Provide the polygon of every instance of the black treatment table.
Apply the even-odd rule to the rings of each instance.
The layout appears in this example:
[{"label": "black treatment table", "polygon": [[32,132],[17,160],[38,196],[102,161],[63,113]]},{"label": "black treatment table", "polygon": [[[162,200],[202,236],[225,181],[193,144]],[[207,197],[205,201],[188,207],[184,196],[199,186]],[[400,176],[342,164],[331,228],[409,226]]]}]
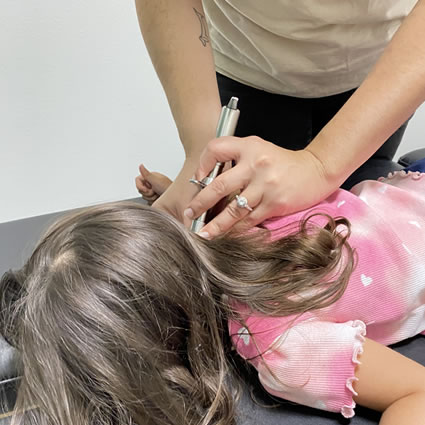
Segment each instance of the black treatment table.
[{"label": "black treatment table", "polygon": [[[242,425],[252,425],[256,424],[267,425],[330,425],[341,424],[364,425],[375,424],[379,422],[380,415],[376,412],[357,407],[355,418],[349,420],[345,419],[339,414],[334,414],[284,402],[277,408],[260,407],[258,400],[269,404],[276,402],[268,397],[257,382],[255,374],[246,378],[246,389],[240,404],[240,415],[238,423]],[[3,274],[7,270],[21,267],[30,254],[42,231],[62,213],[56,213],[5,223],[0,223],[0,273]],[[16,394],[15,388],[19,382],[17,375],[15,361],[17,352],[0,337],[0,396],[2,408],[0,415],[0,425],[10,424],[10,411],[13,407]],[[398,351],[424,365],[425,365],[425,336],[418,336],[393,347]],[[256,403],[252,402],[251,391],[255,394]]]}]

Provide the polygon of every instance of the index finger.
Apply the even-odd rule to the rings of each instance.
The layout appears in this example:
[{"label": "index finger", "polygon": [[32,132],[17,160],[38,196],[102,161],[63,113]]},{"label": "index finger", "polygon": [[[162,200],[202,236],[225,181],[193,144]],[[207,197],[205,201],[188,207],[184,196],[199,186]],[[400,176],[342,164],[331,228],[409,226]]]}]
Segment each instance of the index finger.
[{"label": "index finger", "polygon": [[200,216],[206,211],[214,206],[221,200],[230,194],[245,188],[248,184],[249,180],[249,175],[245,168],[240,164],[232,168],[231,168],[220,175],[197,194],[188,205],[186,210],[185,215],[192,219]]}]

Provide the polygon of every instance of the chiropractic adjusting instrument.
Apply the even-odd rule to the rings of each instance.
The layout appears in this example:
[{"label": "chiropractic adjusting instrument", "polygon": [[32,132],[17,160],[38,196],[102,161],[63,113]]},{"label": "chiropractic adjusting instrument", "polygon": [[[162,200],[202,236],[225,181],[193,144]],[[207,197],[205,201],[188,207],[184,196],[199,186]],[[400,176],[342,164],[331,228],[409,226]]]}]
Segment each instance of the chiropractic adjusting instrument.
[{"label": "chiropractic adjusting instrument", "polygon": [[[227,105],[223,106],[218,123],[216,133],[216,137],[233,136],[237,125],[240,113],[239,109],[237,108],[239,99],[236,97],[232,97]],[[214,168],[207,177],[200,181],[194,179],[190,179],[190,182],[199,185],[202,189],[212,182],[216,177],[222,173],[225,163],[223,162],[217,162]],[[209,221],[210,217],[215,215],[216,206],[204,212],[200,217],[192,221],[191,228],[193,232],[198,233],[203,226]]]}]

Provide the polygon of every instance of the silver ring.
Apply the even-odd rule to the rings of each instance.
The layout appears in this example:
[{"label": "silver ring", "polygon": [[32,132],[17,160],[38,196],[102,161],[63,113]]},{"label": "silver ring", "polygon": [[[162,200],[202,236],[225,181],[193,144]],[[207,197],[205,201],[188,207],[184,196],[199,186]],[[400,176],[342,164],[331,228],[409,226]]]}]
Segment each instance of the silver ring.
[{"label": "silver ring", "polygon": [[201,187],[202,188],[204,188],[208,185],[202,181],[197,180],[193,178],[192,177],[189,181],[189,182],[197,185]]},{"label": "silver ring", "polygon": [[237,207],[242,208],[248,209],[251,213],[253,210],[253,208],[249,206],[247,199],[243,196],[236,195]]}]

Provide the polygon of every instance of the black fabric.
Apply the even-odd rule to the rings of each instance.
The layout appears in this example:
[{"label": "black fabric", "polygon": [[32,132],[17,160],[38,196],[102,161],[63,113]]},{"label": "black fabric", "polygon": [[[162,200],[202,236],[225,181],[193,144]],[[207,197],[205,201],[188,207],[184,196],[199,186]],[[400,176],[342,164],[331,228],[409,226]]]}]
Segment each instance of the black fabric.
[{"label": "black fabric", "polygon": [[[351,90],[340,94],[319,98],[306,99],[270,93],[243,84],[217,73],[217,80],[222,104],[227,104],[232,95],[238,97],[241,113],[235,136],[242,137],[256,135],[279,146],[293,150],[299,150],[305,148],[310,142],[333,117],[356,90]],[[404,134],[407,124],[405,122],[366,163],[350,176],[342,186],[345,189],[350,189],[354,184],[366,179],[376,179],[381,176],[386,176],[390,171],[401,170],[401,166],[393,161],[394,156]]]}]

